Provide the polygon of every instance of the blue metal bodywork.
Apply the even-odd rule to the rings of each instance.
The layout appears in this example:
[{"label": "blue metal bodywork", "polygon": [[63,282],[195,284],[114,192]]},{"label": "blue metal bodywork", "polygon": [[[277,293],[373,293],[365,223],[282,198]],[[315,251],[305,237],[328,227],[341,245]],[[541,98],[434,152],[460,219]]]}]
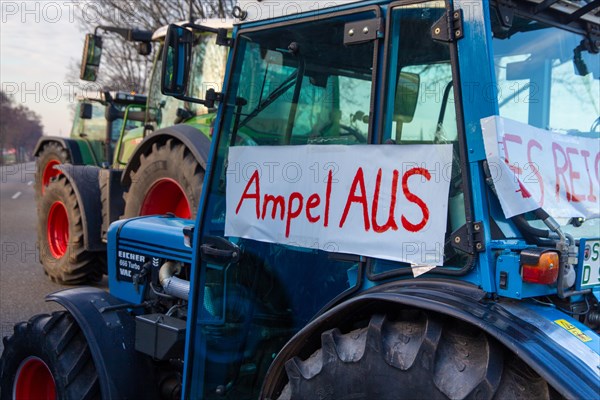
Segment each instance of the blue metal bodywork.
[{"label": "blue metal bodywork", "polygon": [[[184,227],[192,225],[192,221],[169,216],[150,216],[118,221],[112,224],[108,232],[108,243],[109,287],[111,294],[125,301],[137,304],[142,303],[147,287],[146,283],[141,283],[137,286],[133,285],[131,277],[125,276],[125,271],[121,272],[120,268],[126,268],[134,274],[139,271],[137,267],[142,267],[147,263],[154,264],[153,267],[159,267],[166,260],[171,260],[189,264],[192,259],[192,250],[185,245],[183,231]],[[130,263],[134,268],[129,268],[125,263]]]}]

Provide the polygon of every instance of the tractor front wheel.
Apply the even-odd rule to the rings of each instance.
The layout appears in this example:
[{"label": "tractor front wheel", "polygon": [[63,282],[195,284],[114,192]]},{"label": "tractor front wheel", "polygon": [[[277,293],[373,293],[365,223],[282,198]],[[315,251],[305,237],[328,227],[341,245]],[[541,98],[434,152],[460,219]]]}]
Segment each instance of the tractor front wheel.
[{"label": "tractor front wheel", "polygon": [[377,399],[381,400],[416,399],[549,399],[551,391],[546,382],[516,358],[508,354],[500,344],[483,332],[472,326],[431,313],[410,310],[395,318],[384,315],[373,315],[367,326],[347,333],[341,333],[337,328],[324,332],[321,337],[322,347],[305,360],[295,357],[286,362],[288,381],[278,400],[319,398],[326,399]]},{"label": "tractor front wheel", "polygon": [[100,393],[98,377],[87,342],[78,325],[69,313],[63,311],[47,315],[36,315],[28,321],[17,324],[14,328],[14,334],[9,338],[4,338],[4,351],[0,360],[0,390],[2,397],[18,400],[26,400],[30,399],[43,400],[65,399],[63,400],[100,399]]},{"label": "tractor front wheel", "polygon": [[130,218],[143,215],[162,215],[168,213],[172,213],[178,217],[190,219],[195,217],[202,189],[204,170],[189,150],[182,144],[170,138],[166,143],[154,143],[149,154],[141,157],[139,166],[136,171],[132,172],[130,188],[124,197],[125,203],[124,218]]},{"label": "tractor front wheel", "polygon": [[104,262],[101,253],[90,252],[85,249],[82,217],[80,208],[73,188],[65,176],[60,176],[48,185],[45,194],[41,200],[38,224],[38,242],[40,250],[40,260],[47,275],[54,281],[65,284],[78,284],[99,281],[105,268],[102,263]]}]

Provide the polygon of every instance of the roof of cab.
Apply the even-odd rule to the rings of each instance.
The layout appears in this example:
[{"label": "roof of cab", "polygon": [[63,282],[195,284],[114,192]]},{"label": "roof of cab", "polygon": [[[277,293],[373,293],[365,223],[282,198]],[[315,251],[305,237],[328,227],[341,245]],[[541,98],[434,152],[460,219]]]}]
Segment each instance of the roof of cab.
[{"label": "roof of cab", "polygon": [[[230,18],[205,18],[203,19],[196,19],[194,22],[195,24],[217,29],[219,28],[232,29],[234,20]],[[163,40],[166,35],[169,25],[166,25],[159,28],[153,33],[152,40],[157,41]],[[174,23],[178,25],[183,25],[190,22],[188,21],[179,21]]]},{"label": "roof of cab", "polygon": [[237,18],[235,23],[247,23],[283,17],[288,17],[292,15],[308,12],[315,12],[324,9],[331,9],[348,4],[360,2],[362,0],[329,0],[325,1],[307,0],[296,1],[284,0],[276,2],[264,2],[261,0],[237,0],[238,11],[245,14],[243,19]]}]

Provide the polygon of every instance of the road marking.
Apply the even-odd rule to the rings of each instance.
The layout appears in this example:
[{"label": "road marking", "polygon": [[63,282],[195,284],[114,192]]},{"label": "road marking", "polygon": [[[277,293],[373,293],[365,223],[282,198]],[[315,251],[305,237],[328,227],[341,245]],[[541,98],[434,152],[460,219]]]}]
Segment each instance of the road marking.
[{"label": "road marking", "polygon": [[12,197],[12,199],[16,199],[23,193],[19,191],[20,192],[15,193]]},{"label": "road marking", "polygon": [[33,183],[33,181],[30,181],[26,184],[29,186],[31,186]]}]

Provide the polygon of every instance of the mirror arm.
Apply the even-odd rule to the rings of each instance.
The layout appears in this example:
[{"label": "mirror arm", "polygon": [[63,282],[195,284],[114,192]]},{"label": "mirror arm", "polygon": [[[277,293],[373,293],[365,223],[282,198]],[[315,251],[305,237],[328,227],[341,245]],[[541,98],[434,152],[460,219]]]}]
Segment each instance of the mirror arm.
[{"label": "mirror arm", "polygon": [[104,101],[108,104],[112,105],[113,103],[113,99],[111,94],[110,91],[105,90],[103,93],[104,99]]},{"label": "mirror arm", "polygon": [[199,25],[191,23],[187,23],[182,25],[182,27],[189,28],[196,31],[203,33],[213,33],[217,35],[216,42],[217,45],[229,47],[233,47],[233,43],[234,43],[233,39],[228,36],[228,30],[224,28],[212,28],[207,26]]},{"label": "mirror arm", "polygon": [[216,102],[221,102],[223,99],[223,93],[217,92],[212,88],[208,90],[207,89],[204,100],[186,96],[180,95],[182,96],[172,96],[176,98],[176,99],[184,101],[193,103],[200,104],[208,108],[214,108]]},{"label": "mirror arm", "polygon": [[216,28],[212,28],[207,26],[199,25],[192,23],[187,23],[180,25],[185,28],[190,28],[193,30],[198,31],[204,33],[213,33],[217,34],[218,33],[218,29]]}]

